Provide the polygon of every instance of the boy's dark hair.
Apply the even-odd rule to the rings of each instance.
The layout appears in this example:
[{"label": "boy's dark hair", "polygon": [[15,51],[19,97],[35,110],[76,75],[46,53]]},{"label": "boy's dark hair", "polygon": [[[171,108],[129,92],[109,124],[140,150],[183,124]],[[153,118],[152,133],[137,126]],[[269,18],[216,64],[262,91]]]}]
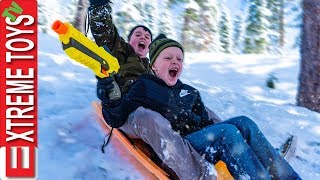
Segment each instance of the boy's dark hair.
[{"label": "boy's dark hair", "polygon": [[147,33],[148,31],[151,37],[151,42],[152,40],[152,34],[150,29],[143,25],[138,25],[133,28],[131,30],[128,36],[128,41],[130,41],[130,39],[135,29],[139,28],[139,27],[143,28],[143,30],[147,31]]}]

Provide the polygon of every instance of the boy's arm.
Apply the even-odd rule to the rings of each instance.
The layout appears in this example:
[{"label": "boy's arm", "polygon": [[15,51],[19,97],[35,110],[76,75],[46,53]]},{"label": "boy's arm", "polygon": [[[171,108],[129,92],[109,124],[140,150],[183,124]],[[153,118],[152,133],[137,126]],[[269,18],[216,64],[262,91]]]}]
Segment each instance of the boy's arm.
[{"label": "boy's arm", "polygon": [[[128,48],[129,44],[126,43],[124,39],[119,36],[117,29],[112,20],[112,9],[109,0],[90,0],[90,6],[88,10],[89,12],[89,21],[92,34],[96,42],[99,46],[101,46],[105,45],[111,50],[112,54],[116,55],[118,53],[126,53],[126,52]],[[122,61],[122,59],[118,57],[117,57],[119,61]]]},{"label": "boy's arm", "polygon": [[144,92],[144,83],[138,80],[132,87],[126,96],[119,100],[108,105],[103,105],[102,109],[102,113],[105,120],[111,127],[118,128],[122,126],[127,120],[128,116],[140,106],[143,106]]},{"label": "boy's arm", "polygon": [[209,116],[207,111],[202,100],[201,101],[201,97],[198,91],[197,94],[197,98],[196,102],[193,107],[192,111],[195,115],[200,117],[201,118],[200,123],[199,123],[201,127],[206,127],[206,126],[214,124],[214,121],[209,119]]}]

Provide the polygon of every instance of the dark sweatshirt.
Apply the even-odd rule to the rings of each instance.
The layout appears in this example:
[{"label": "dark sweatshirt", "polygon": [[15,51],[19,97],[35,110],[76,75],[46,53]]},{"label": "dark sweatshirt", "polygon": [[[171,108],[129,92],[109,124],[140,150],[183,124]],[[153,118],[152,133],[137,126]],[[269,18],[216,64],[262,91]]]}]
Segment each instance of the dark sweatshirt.
[{"label": "dark sweatshirt", "polygon": [[200,96],[199,92],[194,88],[188,85],[184,84],[179,80],[174,86],[170,87],[162,80],[153,75],[141,75],[133,85],[126,96],[111,105],[103,107],[103,115],[107,123],[111,126],[117,128],[122,126],[126,121],[130,113],[136,110],[140,106],[156,111],[169,120],[172,126],[173,130],[177,131],[181,136],[185,136],[201,129],[209,125],[213,124],[213,121],[209,120],[208,115]]}]

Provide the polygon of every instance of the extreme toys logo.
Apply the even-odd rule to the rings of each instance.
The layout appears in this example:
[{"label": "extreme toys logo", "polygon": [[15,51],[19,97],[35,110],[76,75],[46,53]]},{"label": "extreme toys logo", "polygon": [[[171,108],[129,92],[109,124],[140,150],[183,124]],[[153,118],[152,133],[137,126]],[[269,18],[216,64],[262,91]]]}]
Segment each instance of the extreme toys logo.
[{"label": "extreme toys logo", "polygon": [[36,179],[37,169],[37,106],[37,1],[33,0],[2,0],[0,3],[1,7],[0,30],[0,57],[1,61],[0,70],[0,119],[0,179],[11,179],[15,178],[24,179]]}]

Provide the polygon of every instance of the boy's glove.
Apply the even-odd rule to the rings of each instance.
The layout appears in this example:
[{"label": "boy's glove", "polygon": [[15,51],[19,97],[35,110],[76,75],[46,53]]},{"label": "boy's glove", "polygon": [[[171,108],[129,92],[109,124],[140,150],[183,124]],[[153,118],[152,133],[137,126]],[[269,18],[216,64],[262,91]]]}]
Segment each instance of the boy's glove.
[{"label": "boy's glove", "polygon": [[115,80],[111,77],[102,78],[96,77],[98,81],[97,82],[97,96],[103,103],[104,104],[110,104],[111,102],[109,95],[109,91],[110,92],[113,90],[114,86],[113,81]]}]

